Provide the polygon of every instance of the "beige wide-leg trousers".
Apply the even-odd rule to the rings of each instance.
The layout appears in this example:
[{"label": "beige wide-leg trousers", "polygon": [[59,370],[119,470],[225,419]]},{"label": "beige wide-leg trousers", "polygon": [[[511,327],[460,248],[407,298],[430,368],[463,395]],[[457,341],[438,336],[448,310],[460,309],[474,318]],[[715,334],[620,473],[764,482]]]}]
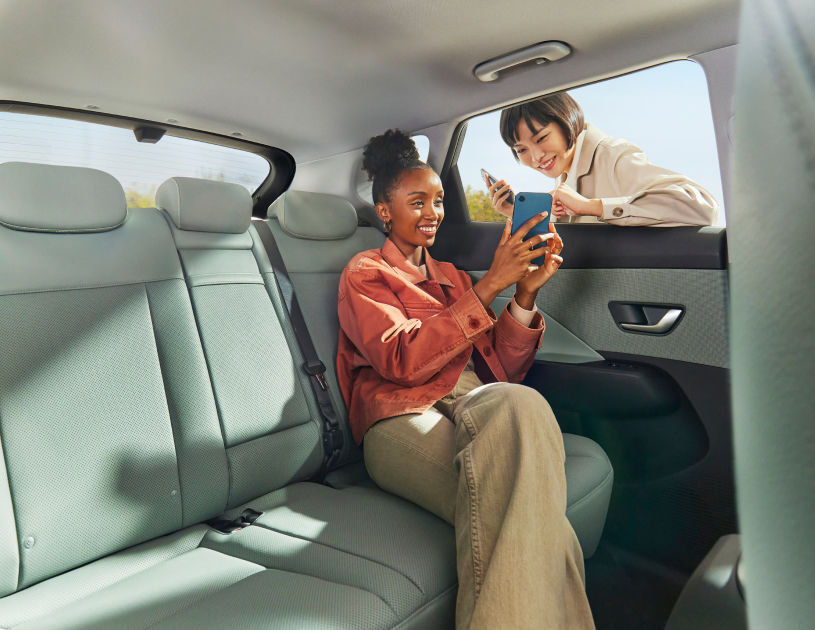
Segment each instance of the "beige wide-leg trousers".
[{"label": "beige wide-leg trousers", "polygon": [[403,497],[427,509],[455,526],[459,586],[456,610],[456,629],[554,629],[578,630],[595,627],[585,593],[582,550],[566,515],[565,455],[561,431],[547,402],[533,388],[507,383],[482,384],[471,370],[464,371],[455,389],[425,413],[401,415],[380,421],[367,431],[363,444],[366,467],[373,480],[383,489]]}]

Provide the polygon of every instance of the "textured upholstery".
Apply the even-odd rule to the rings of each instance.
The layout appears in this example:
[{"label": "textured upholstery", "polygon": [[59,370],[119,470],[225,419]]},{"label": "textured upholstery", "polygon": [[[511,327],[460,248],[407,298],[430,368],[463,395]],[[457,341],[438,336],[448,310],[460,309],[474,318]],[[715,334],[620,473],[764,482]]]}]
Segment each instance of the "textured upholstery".
[{"label": "textured upholstery", "polygon": [[181,177],[166,180],[157,190],[156,199],[157,206],[167,212],[177,227],[184,230],[223,233],[244,233],[249,225],[252,204],[251,197],[246,188],[236,184]]},{"label": "textured upholstery", "polygon": [[815,220],[815,175],[815,4],[809,0],[745,0],[742,7],[735,98],[733,202],[727,222],[732,286],[731,345],[734,445],[737,495],[744,566],[748,624],[751,629],[778,628],[794,630],[814,627],[815,601],[811,593],[815,551],[812,538],[815,527],[815,423],[812,416],[815,409],[815,294],[813,287]]},{"label": "textured upholstery", "polygon": [[329,240],[346,239],[354,234],[358,221],[356,211],[350,202],[338,196],[304,191],[289,190],[285,192],[272,203],[267,216],[276,218],[285,232],[296,238],[315,240]]},{"label": "textured upholstery", "polygon": [[[57,167],[48,165],[14,162],[0,163],[0,190],[4,191],[0,199],[0,224],[13,229],[54,232],[89,232],[109,230],[123,223],[126,213],[125,195],[120,185],[111,175],[94,169],[74,167]],[[49,179],[50,186],[41,186],[44,179]]]},{"label": "textured upholstery", "polygon": [[[361,596],[371,592],[395,614],[395,618],[388,616],[388,624],[404,618],[421,606],[441,597],[456,584],[454,531],[443,521],[397,498],[373,489],[356,487],[338,491],[317,484],[301,483],[246,503],[251,507],[264,512],[253,527],[228,537],[210,534],[201,545],[269,567],[320,577],[359,590]],[[373,619],[361,618],[357,627],[376,627]],[[375,609],[366,614],[378,614]]]},{"label": "textured upholstery", "polygon": [[[454,544],[449,526],[395,497],[370,489],[345,492],[310,483],[286,485],[315,473],[323,457],[317,416],[281,306],[257,265],[253,234],[179,231],[155,209],[131,210],[120,227],[97,233],[50,233],[17,231],[0,226],[0,462],[0,628],[222,627],[240,620],[263,627],[332,628],[450,627],[455,593]],[[198,523],[246,502],[265,510],[261,523],[229,537]]]},{"label": "textured upholstery", "polygon": [[[172,283],[184,289],[178,257],[166,255],[172,242],[165,223],[154,210],[132,211],[127,221],[112,232],[55,234],[17,231],[0,227],[0,257],[23,252],[28,272],[17,274],[15,265],[0,265],[0,416],[4,460],[17,530],[16,540],[2,540],[0,557],[10,558],[16,552],[20,566],[13,583],[6,576],[1,582],[15,590],[120,549],[178,529],[183,523],[177,456],[154,333],[147,288],[154,281]],[[122,259],[115,264],[105,265],[119,245]],[[105,536],[99,534],[98,523],[107,523]],[[141,258],[153,254],[150,264],[140,265]],[[65,179],[60,175],[55,184],[63,189]],[[76,277],[64,270],[75,269]]]},{"label": "textured upholstery", "polygon": [[[559,270],[539,294],[536,304],[544,313],[569,324],[569,331],[592,348],[644,356],[658,357],[725,368],[729,366],[728,343],[720,331],[727,330],[728,274],[726,270],[654,269],[567,269]],[[618,328],[609,312],[608,303],[617,300],[645,303],[685,305],[685,313],[679,325],[667,336],[628,334]],[[508,299],[512,294],[506,290],[502,295]],[[473,277],[483,277],[483,272],[474,273]]]},{"label": "textured upholstery", "polygon": [[613,485],[613,470],[607,455],[599,445],[590,439],[578,435],[564,434],[565,465],[567,484],[567,516],[580,542],[585,557],[590,558],[595,552],[600,540],[605,522]]},{"label": "textured upholstery", "polygon": [[[316,472],[323,457],[317,412],[304,395],[305,377],[297,367],[301,362],[294,359],[278,311],[271,300],[252,250],[253,240],[249,234],[225,240],[218,234],[180,230],[173,225],[172,230],[183,266],[216,402],[230,474],[228,505],[232,506],[296,480],[303,479]],[[255,386],[260,374],[269,387]],[[183,206],[182,213],[193,216],[194,211]],[[181,196],[187,200],[186,187],[181,185]]]}]

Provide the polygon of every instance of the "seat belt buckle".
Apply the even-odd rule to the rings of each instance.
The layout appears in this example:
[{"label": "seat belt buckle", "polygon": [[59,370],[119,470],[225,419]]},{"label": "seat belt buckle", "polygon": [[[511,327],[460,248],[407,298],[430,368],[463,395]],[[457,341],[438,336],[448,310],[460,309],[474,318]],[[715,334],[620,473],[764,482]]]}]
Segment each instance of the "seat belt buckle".
[{"label": "seat belt buckle", "polygon": [[320,359],[316,359],[311,361],[305,361],[303,365],[304,371],[310,376],[314,376],[323,391],[327,391],[328,385],[324,374],[326,370],[325,364]]},{"label": "seat belt buckle", "polygon": [[241,530],[253,524],[262,513],[262,512],[247,507],[237,518],[231,520],[220,518],[207,521],[207,525],[223,534],[232,534]]}]

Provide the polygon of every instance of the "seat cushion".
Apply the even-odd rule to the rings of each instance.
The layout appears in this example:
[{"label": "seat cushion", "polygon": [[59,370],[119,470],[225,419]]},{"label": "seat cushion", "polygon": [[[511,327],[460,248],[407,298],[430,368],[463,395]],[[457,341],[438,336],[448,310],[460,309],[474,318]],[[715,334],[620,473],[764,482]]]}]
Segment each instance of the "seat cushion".
[{"label": "seat cushion", "polygon": [[600,539],[605,522],[613,484],[613,469],[605,452],[596,442],[581,436],[570,434],[563,435],[566,458],[565,462],[567,485],[567,516],[581,544],[585,558],[589,558],[594,554]]},{"label": "seat cushion", "polygon": [[252,527],[228,536],[212,533],[201,543],[211,548],[267,567],[306,574],[372,593],[388,605],[398,619],[402,619],[453,589],[457,581],[454,531],[447,523],[399,498],[370,487],[353,487],[337,490],[315,483],[298,483],[261,497],[234,511],[236,516],[246,506],[263,512]]},{"label": "seat cushion", "polygon": [[456,585],[454,530],[439,519],[393,496],[371,488],[333,489],[313,483],[298,483],[246,503],[264,513],[253,525],[228,535],[199,525],[112,555],[36,585],[0,600],[0,626],[40,630],[60,628],[202,628],[207,627],[320,628],[416,628],[449,627],[453,616]]}]

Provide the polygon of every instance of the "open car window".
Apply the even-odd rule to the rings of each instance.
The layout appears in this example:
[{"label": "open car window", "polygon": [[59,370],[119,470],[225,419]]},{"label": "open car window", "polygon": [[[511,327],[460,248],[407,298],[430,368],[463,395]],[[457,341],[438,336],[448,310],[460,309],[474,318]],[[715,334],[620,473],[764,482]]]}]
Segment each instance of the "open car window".
[{"label": "open car window", "polygon": [[[715,136],[705,75],[701,65],[688,60],[669,63],[567,91],[583,109],[586,122],[612,137],[625,139],[641,148],[648,157],[651,163],[685,175],[709,191],[719,204],[719,213],[713,225],[725,226],[722,186]],[[502,111],[498,110],[472,118],[468,121],[457,163],[471,219],[477,221],[504,221],[505,217],[494,211],[480,173],[482,167],[498,179],[505,179],[515,191],[548,192],[554,188],[556,181],[518,163],[500,135],[499,122]]]}]

